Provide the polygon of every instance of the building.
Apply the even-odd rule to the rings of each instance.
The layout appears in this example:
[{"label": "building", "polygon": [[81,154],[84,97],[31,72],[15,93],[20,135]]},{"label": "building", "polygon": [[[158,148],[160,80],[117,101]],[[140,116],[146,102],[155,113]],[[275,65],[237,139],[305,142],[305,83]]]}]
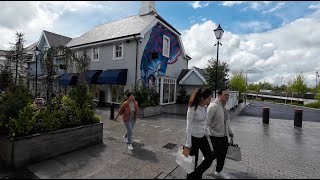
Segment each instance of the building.
[{"label": "building", "polygon": [[187,95],[191,95],[196,89],[201,87],[206,84],[207,84],[204,73],[204,69],[202,69],[195,67],[190,68],[192,69],[182,69],[180,74],[177,80],[177,82],[180,86],[180,89],[185,89]]},{"label": "building", "polygon": [[[42,64],[43,60],[43,56],[39,55],[36,59],[36,57],[34,52],[37,46],[40,51],[40,53],[45,53],[49,48],[54,47],[65,46],[72,38],[57,34],[47,31],[43,30],[41,35],[39,41],[33,44],[27,48],[29,50],[26,52],[32,56],[31,60],[27,62],[28,76],[29,78],[28,85],[31,92],[35,93],[35,89],[36,77],[37,79],[37,91],[38,97],[45,97],[46,95],[46,89],[44,81],[45,76],[43,70]],[[54,82],[54,88],[53,86],[54,93],[61,91],[58,82],[59,77],[66,73],[65,69],[61,69],[60,70],[59,65],[65,62],[64,61],[63,59],[55,58],[54,61],[55,66],[56,65],[57,69],[57,73]],[[36,72],[36,68],[37,66],[37,70]]]},{"label": "building", "polygon": [[[77,56],[82,55],[85,49],[91,58],[90,71],[87,77],[88,81],[94,84],[95,92],[95,98],[99,99],[102,95],[105,102],[110,103],[121,103],[124,91],[129,90],[136,85],[155,86],[160,95],[160,105],[176,103],[177,91],[179,85],[177,81],[181,71],[188,68],[188,62],[191,58],[185,52],[181,38],[181,34],[171,25],[162,18],[157,12],[153,1],[143,1],[139,14],[101,25],[93,28],[79,37],[73,39],[65,45],[73,50]],[[67,72],[60,80],[60,85],[71,85],[77,77],[75,70],[71,68]]]}]

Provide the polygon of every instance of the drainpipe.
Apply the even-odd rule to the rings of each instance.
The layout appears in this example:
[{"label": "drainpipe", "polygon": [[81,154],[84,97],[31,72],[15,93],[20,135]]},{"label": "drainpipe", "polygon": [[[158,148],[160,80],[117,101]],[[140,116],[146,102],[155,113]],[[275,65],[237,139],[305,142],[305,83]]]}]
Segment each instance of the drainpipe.
[{"label": "drainpipe", "polygon": [[136,60],[135,73],[135,89],[137,85],[137,70],[138,56],[138,45],[139,43],[137,39],[136,39],[136,35],[134,35],[134,39],[136,40]]}]

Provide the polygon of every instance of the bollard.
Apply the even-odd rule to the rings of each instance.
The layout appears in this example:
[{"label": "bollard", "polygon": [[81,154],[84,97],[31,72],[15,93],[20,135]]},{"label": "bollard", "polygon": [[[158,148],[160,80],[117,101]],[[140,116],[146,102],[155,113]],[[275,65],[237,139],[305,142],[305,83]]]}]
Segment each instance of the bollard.
[{"label": "bollard", "polygon": [[113,102],[111,105],[110,111],[110,115],[109,119],[114,119],[114,108],[115,104]]},{"label": "bollard", "polygon": [[295,109],[294,112],[294,126],[297,127],[302,127],[302,120],[303,110],[301,109]]},{"label": "bollard", "polygon": [[265,124],[269,124],[269,107],[263,107],[263,123]]}]

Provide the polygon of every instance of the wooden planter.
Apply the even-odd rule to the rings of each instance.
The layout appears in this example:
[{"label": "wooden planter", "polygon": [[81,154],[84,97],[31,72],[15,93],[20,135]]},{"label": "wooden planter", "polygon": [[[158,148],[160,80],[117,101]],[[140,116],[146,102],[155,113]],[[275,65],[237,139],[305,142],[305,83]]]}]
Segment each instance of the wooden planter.
[{"label": "wooden planter", "polygon": [[47,133],[30,135],[22,137],[16,138],[13,141],[6,136],[0,136],[0,158],[8,168],[15,168],[23,166],[33,162],[35,162],[50,158],[58,155],[79,149],[86,146],[91,145],[102,143],[103,137],[103,123],[98,123],[59,130],[53,132]]},{"label": "wooden planter", "polygon": [[139,109],[139,113],[138,117],[140,118],[147,117],[155,115],[158,115],[162,113],[162,109],[160,105],[156,106],[144,107],[140,107]]}]

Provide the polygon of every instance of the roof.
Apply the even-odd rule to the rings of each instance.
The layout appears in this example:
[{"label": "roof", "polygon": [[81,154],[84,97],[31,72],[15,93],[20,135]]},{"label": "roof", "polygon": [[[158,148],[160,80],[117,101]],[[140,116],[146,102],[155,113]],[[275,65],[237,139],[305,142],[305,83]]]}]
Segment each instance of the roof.
[{"label": "roof", "polygon": [[72,38],[64,36],[50,32],[43,30],[45,31],[43,31],[45,35],[50,46],[51,47],[65,46]]},{"label": "roof", "polygon": [[66,46],[70,47],[97,42],[123,37],[125,37],[133,35],[138,34],[146,28],[149,24],[155,20],[155,16],[154,14],[150,14],[148,15],[140,16],[138,15],[132,16],[118,20],[114,21],[98,26],[95,27],[86,33],[81,36],[77,38],[72,39]]},{"label": "roof", "polygon": [[204,78],[205,76],[205,70],[203,69],[199,69],[201,68],[194,67]]},{"label": "roof", "polygon": [[33,54],[34,51],[38,43],[39,42],[36,42],[27,47],[25,49],[28,54]]},{"label": "roof", "polygon": [[177,80],[178,83],[190,70],[191,69],[189,69],[182,69],[180,74]]}]

